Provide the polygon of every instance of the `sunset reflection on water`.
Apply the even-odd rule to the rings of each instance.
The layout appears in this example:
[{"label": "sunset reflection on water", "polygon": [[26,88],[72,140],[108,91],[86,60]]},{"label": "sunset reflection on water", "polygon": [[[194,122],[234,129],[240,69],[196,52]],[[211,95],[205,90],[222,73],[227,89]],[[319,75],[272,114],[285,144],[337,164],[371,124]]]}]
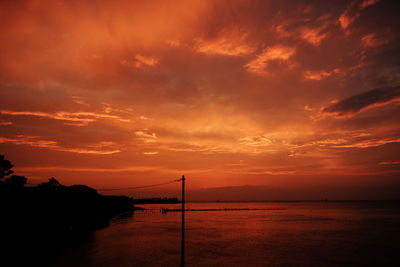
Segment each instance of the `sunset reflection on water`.
[{"label": "sunset reflection on water", "polygon": [[[253,202],[249,203],[188,203],[188,209],[248,208],[271,209],[271,210],[215,211],[197,211],[187,212],[185,233],[186,243],[185,252],[186,266],[256,266],[273,265],[320,266],[347,265],[392,264],[399,260],[395,257],[398,247],[400,212],[395,203],[385,202],[301,202],[281,203]],[[77,265],[96,266],[180,266],[180,212],[160,213],[161,208],[177,208],[177,205],[144,205],[147,211],[137,211],[131,216],[121,216],[114,219],[109,227],[94,233],[90,240],[78,247],[62,252],[53,264],[59,266]]]}]

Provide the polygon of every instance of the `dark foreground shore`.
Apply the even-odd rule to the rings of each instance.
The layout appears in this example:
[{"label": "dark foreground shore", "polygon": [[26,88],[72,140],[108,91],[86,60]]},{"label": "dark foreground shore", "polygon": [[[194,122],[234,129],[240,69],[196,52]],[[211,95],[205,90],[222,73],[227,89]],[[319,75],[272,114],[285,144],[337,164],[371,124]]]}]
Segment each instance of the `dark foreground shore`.
[{"label": "dark foreground shore", "polygon": [[11,191],[4,190],[0,191],[0,210],[1,218],[0,222],[2,266],[21,266],[21,264],[38,264],[45,266],[58,251],[65,246],[71,246],[75,242],[79,242],[83,239],[88,238],[94,230],[102,229],[108,225],[111,218],[119,214],[127,212],[132,213],[136,208],[133,203],[133,199],[125,196],[106,196],[99,194],[92,188],[82,185],[65,186],[59,185],[58,186],[26,187]]}]

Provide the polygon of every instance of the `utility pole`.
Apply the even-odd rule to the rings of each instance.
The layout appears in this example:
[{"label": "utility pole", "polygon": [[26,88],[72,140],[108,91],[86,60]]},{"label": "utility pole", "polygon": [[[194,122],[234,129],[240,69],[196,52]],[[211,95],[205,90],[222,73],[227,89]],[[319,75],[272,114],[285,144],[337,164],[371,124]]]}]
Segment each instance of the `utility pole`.
[{"label": "utility pole", "polygon": [[184,223],[185,205],[185,178],[183,174],[182,177],[182,211],[181,236],[181,267],[184,267]]}]

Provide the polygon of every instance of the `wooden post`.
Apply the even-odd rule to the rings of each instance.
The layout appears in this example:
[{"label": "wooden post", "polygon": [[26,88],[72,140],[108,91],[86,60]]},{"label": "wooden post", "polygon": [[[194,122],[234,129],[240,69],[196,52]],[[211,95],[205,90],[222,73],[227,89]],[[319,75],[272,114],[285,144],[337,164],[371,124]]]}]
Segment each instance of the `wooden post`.
[{"label": "wooden post", "polygon": [[182,215],[181,232],[181,266],[184,267],[184,223],[185,205],[185,178],[183,174],[182,179]]}]

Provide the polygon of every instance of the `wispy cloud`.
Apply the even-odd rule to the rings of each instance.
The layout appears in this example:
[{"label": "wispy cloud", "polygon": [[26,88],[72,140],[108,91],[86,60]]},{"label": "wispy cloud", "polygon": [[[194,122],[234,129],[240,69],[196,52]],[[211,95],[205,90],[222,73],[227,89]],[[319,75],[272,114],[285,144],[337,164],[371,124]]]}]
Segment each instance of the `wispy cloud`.
[{"label": "wispy cloud", "polygon": [[159,64],[159,60],[155,57],[150,56],[136,55],[134,59],[134,60],[123,59],[120,63],[125,66],[129,67],[138,68],[151,67],[155,66]]},{"label": "wispy cloud", "polygon": [[[77,172],[100,173],[109,173],[113,174],[118,173],[125,173],[150,172],[165,173],[169,175],[175,175],[183,170],[182,169],[166,168],[161,166],[145,165],[134,165],[136,166],[131,166],[111,167],[107,168],[99,167],[83,167],[67,166],[69,167],[61,166],[43,166],[23,167],[19,167],[18,170],[19,173],[23,172],[27,173],[34,172],[54,172],[58,171],[65,172]],[[185,169],[185,174],[206,172],[210,170],[200,169],[189,169]]]},{"label": "wispy cloud", "polygon": [[150,133],[143,131],[136,131],[135,134],[139,139],[144,141],[146,143],[152,143],[157,142],[157,137],[156,133]]},{"label": "wispy cloud", "polygon": [[379,162],[379,165],[400,165],[400,161],[382,161],[384,162]]},{"label": "wispy cloud", "polygon": [[233,30],[231,31],[223,31],[218,37],[211,39],[201,39],[199,38],[194,41],[196,41],[195,50],[198,52],[210,55],[217,55],[238,56],[242,56],[253,52],[254,48],[246,43],[246,39],[247,35],[245,33],[238,30]]},{"label": "wispy cloud", "polygon": [[348,132],[350,133],[343,134],[339,137],[335,138],[330,138],[324,139],[320,137],[316,136],[316,140],[310,142],[306,142],[301,144],[290,143],[286,143],[287,148],[291,151],[291,156],[296,156],[311,152],[317,150],[321,150],[344,149],[363,149],[377,147],[382,146],[388,144],[396,143],[400,143],[400,136],[386,137],[375,137],[368,134],[360,134],[354,133]]},{"label": "wispy cloud", "polygon": [[258,135],[260,136],[255,136],[243,137],[238,140],[240,144],[248,146],[253,146],[257,147],[271,145],[272,143],[271,139],[269,138],[265,135]]},{"label": "wispy cloud", "polygon": [[365,140],[354,142],[345,143],[341,144],[337,144],[333,147],[342,148],[368,148],[381,146],[386,144],[395,143],[400,143],[400,138],[396,137],[398,138],[391,138],[373,139]]},{"label": "wispy cloud", "polygon": [[151,151],[149,152],[143,152],[144,155],[155,155],[160,153],[157,151]]},{"label": "wispy cloud", "polygon": [[357,1],[353,1],[348,5],[346,9],[340,16],[338,20],[342,28],[342,29],[346,30],[349,26],[351,24],[360,16],[360,11],[379,2],[381,0],[364,0],[361,4],[357,5]]},{"label": "wispy cloud", "polygon": [[322,28],[304,28],[300,30],[300,37],[311,44],[318,46],[321,42],[322,40],[326,38],[327,34],[322,32]]},{"label": "wispy cloud", "polygon": [[375,33],[371,33],[366,35],[361,38],[361,42],[362,46],[366,48],[377,47],[381,46],[387,43],[388,41],[389,40],[385,40],[379,39],[377,38]]},{"label": "wispy cloud", "polygon": [[159,167],[151,166],[132,166],[128,167],[112,168],[101,168],[91,167],[87,168],[83,167],[78,167],[48,166],[38,166],[36,167],[26,167],[18,168],[18,170],[22,172],[49,171],[56,171],[79,172],[107,172],[111,173],[134,172],[142,172],[158,170],[160,169]]},{"label": "wispy cloud", "polygon": [[367,7],[375,4],[381,1],[379,0],[364,0],[359,6],[360,9],[363,9]]},{"label": "wispy cloud", "polygon": [[89,106],[89,104],[84,101],[86,100],[82,97],[78,96],[72,96],[72,101],[77,104],[85,106]]},{"label": "wispy cloud", "polygon": [[357,19],[360,15],[359,13],[353,14],[355,15],[350,15],[346,12],[343,12],[339,18],[339,20],[340,24],[343,29],[347,29],[349,25]]},{"label": "wispy cloud", "polygon": [[96,121],[98,119],[109,119],[116,120],[122,122],[128,122],[131,120],[122,118],[116,115],[96,113],[92,112],[72,112],[60,111],[53,113],[42,112],[36,111],[18,111],[4,110],[0,110],[0,114],[16,116],[31,116],[51,119],[63,121],[65,125],[81,126],[85,126],[92,122]]},{"label": "wispy cloud", "polygon": [[305,70],[304,77],[307,80],[314,80],[319,81],[325,78],[332,76],[333,74],[337,74],[341,72],[342,71],[338,68],[331,70],[327,70],[309,71],[310,70],[306,71]]},{"label": "wispy cloud", "polygon": [[291,56],[295,54],[296,50],[294,47],[279,45],[271,47],[267,48],[254,59],[245,65],[245,68],[249,71],[258,74],[266,74],[266,66],[267,68],[269,62],[272,61],[276,60],[283,61],[287,61]]},{"label": "wispy cloud", "polygon": [[58,151],[68,152],[80,154],[101,154],[105,155],[110,154],[115,154],[121,151],[118,149],[103,149],[110,146],[115,144],[111,142],[102,142],[85,147],[81,148],[65,147],[61,146],[57,141],[43,139],[37,136],[31,136],[19,135],[11,138],[5,137],[0,137],[0,143],[11,143],[17,145],[28,145],[34,147],[38,147]]},{"label": "wispy cloud", "polygon": [[271,170],[263,168],[251,168],[249,169],[239,170],[227,171],[225,172],[232,173],[246,175],[265,175],[280,176],[285,175],[283,176],[292,175],[296,175],[297,173],[296,171],[292,170]]},{"label": "wispy cloud", "polygon": [[[352,1],[346,8],[344,12],[340,15],[338,21],[341,26],[343,30],[346,30],[352,22],[353,23],[360,15],[359,7],[356,2],[357,1]],[[347,33],[349,33],[348,30]]]}]

